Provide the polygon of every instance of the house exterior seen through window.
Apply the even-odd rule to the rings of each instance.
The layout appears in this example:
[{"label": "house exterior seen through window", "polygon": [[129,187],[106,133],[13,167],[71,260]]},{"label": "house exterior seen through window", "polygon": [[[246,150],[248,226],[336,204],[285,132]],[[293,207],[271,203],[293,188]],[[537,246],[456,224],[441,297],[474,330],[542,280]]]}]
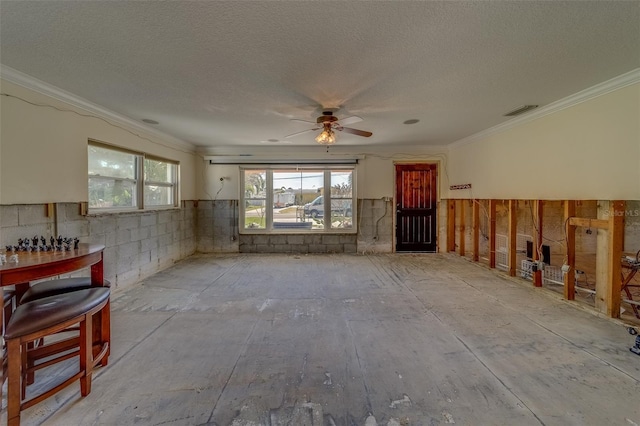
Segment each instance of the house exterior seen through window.
[{"label": "house exterior seen through window", "polygon": [[354,167],[318,166],[298,167],[275,166],[271,168],[241,168],[242,190],[240,225],[241,233],[289,233],[312,232],[331,232],[350,233],[355,232],[355,215],[356,195],[354,187],[355,171]]},{"label": "house exterior seen through window", "polygon": [[147,209],[176,207],[178,203],[178,162],[151,157],[146,157],[144,153],[138,153],[91,141],[88,146],[88,181],[89,209],[96,211],[113,211]]}]

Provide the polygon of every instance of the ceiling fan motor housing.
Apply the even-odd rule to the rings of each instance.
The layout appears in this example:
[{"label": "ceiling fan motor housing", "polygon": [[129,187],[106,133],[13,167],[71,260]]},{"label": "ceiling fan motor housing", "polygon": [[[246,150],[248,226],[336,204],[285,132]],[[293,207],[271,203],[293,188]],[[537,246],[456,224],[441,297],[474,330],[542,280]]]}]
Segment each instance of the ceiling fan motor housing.
[{"label": "ceiling fan motor housing", "polygon": [[323,115],[317,118],[317,123],[319,124],[328,123],[332,123],[339,120],[339,119],[330,112],[323,112]]}]

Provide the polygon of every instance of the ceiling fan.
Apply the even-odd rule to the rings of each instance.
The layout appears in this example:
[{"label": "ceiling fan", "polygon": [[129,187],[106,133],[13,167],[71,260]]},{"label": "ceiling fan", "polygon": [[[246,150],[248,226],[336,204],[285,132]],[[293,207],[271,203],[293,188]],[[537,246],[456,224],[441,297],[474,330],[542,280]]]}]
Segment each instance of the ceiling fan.
[{"label": "ceiling fan", "polygon": [[356,116],[351,116],[340,119],[334,115],[334,110],[324,110],[321,116],[318,117],[315,123],[311,121],[296,119],[292,119],[291,121],[303,122],[306,123],[313,124],[313,128],[291,134],[284,138],[288,138],[302,134],[323,129],[321,133],[317,135],[315,139],[319,144],[326,145],[333,145],[336,141],[336,136],[335,131],[342,131],[360,136],[367,137],[373,136],[371,132],[343,126],[346,125],[358,122],[364,120],[360,117]]}]

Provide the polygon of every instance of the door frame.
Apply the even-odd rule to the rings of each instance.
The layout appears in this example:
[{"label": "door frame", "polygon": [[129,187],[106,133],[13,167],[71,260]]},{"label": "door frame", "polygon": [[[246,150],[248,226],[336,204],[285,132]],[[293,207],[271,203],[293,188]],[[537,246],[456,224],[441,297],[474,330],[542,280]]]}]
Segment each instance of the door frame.
[{"label": "door frame", "polygon": [[[392,205],[394,213],[392,219],[393,232],[392,252],[396,254],[397,238],[396,228],[397,226],[397,216],[395,212],[396,208],[397,193],[396,192],[397,185],[396,174],[396,165],[408,165],[435,164],[436,182],[436,245],[436,253],[440,253],[440,240],[441,242],[439,224],[440,218],[441,200],[440,196],[441,192],[441,186],[440,171],[442,167],[442,160],[426,160],[422,161],[402,160],[393,161],[393,190]],[[432,252],[423,252],[427,254]]]}]

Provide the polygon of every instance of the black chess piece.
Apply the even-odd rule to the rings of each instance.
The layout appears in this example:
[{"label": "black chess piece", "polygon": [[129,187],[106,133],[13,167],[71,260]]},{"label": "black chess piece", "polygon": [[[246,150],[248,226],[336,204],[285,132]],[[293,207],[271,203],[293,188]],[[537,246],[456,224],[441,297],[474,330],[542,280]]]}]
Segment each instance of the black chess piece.
[{"label": "black chess piece", "polygon": [[61,235],[59,235],[57,239],[57,245],[60,246],[62,245],[63,241],[63,239]]},{"label": "black chess piece", "polygon": [[78,238],[74,238],[74,249],[76,249],[77,250],[79,246],[79,240]]},{"label": "black chess piece", "polygon": [[23,239],[19,238],[18,241],[18,246],[22,246],[23,244]]},{"label": "black chess piece", "polygon": [[37,247],[38,243],[39,240],[37,235],[33,237],[31,241],[32,241],[32,245]]},{"label": "black chess piece", "polygon": [[5,248],[7,252],[13,251],[13,246],[11,245],[6,245]]},{"label": "black chess piece", "polygon": [[52,236],[51,235],[49,242],[50,240],[50,245],[53,247],[55,244],[55,238]]},{"label": "black chess piece", "polygon": [[44,236],[40,236],[40,239],[41,245],[45,246],[46,244],[46,238]]}]

